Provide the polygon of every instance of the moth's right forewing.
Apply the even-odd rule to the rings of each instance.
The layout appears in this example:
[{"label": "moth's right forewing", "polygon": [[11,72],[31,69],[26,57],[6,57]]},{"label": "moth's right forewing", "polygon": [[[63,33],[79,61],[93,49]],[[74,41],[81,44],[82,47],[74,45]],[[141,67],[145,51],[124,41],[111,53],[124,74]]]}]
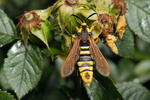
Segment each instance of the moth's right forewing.
[{"label": "moth's right forewing", "polygon": [[74,67],[76,63],[79,58],[79,53],[80,39],[81,38],[77,37],[75,42],[71,50],[64,63],[62,66],[61,71],[61,75],[62,77],[66,77],[70,75],[71,75],[74,70]]}]

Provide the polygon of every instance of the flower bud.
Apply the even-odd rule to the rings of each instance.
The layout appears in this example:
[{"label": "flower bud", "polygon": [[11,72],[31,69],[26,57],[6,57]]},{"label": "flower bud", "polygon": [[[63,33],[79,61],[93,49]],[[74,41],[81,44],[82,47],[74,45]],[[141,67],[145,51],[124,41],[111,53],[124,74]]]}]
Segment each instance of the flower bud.
[{"label": "flower bud", "polygon": [[34,11],[28,11],[30,12],[26,12],[20,17],[19,22],[17,26],[19,26],[23,29],[29,32],[32,28],[36,28],[40,29],[41,27],[41,23],[40,25],[41,20],[39,15]]},{"label": "flower bud", "polygon": [[102,13],[104,14],[99,14],[98,17],[98,21],[103,32],[108,33],[109,33],[113,32],[113,27],[114,21],[113,16],[112,16],[107,13]]},{"label": "flower bud", "polygon": [[[48,41],[51,41],[52,40],[52,36],[51,29],[52,25],[51,24],[47,19],[49,16],[50,11],[51,11],[49,7],[48,9],[42,10],[34,10],[27,12],[26,12],[20,17],[19,22],[17,26],[19,26],[21,30],[21,34],[24,41],[28,41],[28,38],[32,41],[33,40],[34,42],[33,38],[30,37],[30,39],[29,37],[30,35],[31,34],[35,36],[41,40],[48,48],[49,49]],[[27,45],[27,42],[26,43]]]},{"label": "flower bud", "polygon": [[79,10],[81,7],[77,5],[86,3],[86,0],[64,0],[57,5],[61,5],[59,8],[58,15],[59,13],[58,17],[58,21],[60,26],[62,30],[63,33],[65,29],[66,31],[66,27],[68,32],[69,31],[71,34],[72,27],[73,29],[71,21],[71,15],[74,14],[80,13],[79,12]]},{"label": "flower bud", "polygon": [[112,0],[112,3],[115,9],[116,9],[115,13],[116,11],[116,14],[118,14],[122,13],[124,15],[127,11],[127,6],[125,2],[125,0]]}]

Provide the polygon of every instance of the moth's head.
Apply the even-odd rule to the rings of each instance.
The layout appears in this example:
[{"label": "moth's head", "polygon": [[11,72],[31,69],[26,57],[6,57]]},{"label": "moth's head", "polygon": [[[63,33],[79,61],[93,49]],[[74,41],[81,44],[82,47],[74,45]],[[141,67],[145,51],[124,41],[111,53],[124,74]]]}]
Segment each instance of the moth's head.
[{"label": "moth's head", "polygon": [[86,28],[87,26],[87,25],[84,21],[81,25],[82,28]]}]

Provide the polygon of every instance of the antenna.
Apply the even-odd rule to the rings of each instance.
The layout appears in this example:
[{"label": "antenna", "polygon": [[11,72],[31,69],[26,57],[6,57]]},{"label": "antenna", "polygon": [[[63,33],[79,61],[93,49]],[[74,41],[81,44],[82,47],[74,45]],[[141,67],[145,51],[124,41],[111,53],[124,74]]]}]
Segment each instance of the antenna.
[{"label": "antenna", "polygon": [[82,22],[84,21],[79,17],[76,15],[72,14],[71,16],[73,16],[79,19],[80,19],[81,23]]},{"label": "antenna", "polygon": [[94,13],[90,15],[86,18],[85,22],[91,17],[96,14],[98,13]]}]

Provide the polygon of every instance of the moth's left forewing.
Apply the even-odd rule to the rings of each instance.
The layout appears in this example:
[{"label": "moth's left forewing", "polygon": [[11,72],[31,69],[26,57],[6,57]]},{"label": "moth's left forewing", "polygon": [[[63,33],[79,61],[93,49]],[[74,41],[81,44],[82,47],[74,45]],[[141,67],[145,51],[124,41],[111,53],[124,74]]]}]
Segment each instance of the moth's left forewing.
[{"label": "moth's left forewing", "polygon": [[80,38],[77,37],[75,42],[71,50],[64,63],[62,66],[61,71],[61,75],[62,77],[66,77],[70,75],[71,75],[74,70],[74,65],[75,67],[76,62],[79,58],[79,50]]}]

